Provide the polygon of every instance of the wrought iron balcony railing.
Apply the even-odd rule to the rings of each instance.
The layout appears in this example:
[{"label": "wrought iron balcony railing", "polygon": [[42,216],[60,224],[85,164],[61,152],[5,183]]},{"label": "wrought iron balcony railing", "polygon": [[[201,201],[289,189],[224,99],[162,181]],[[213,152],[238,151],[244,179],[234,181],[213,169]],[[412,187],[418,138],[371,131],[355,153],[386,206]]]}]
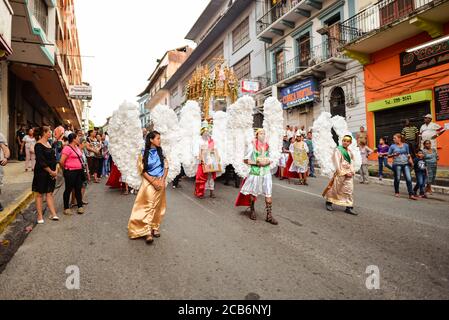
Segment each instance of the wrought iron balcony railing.
[{"label": "wrought iron balcony railing", "polygon": [[411,17],[427,9],[429,9],[449,0],[381,0],[340,24],[342,37],[346,44],[357,40],[386,26],[388,26],[407,17]]},{"label": "wrought iron balcony railing", "polygon": [[283,63],[278,63],[272,70],[267,72],[264,76],[258,77],[261,84],[261,90],[306,71],[316,65],[333,57],[343,58],[347,58],[341,51],[340,49],[343,43],[340,39],[329,39],[318,45],[313,47],[308,51],[303,52],[296,56],[294,58]]},{"label": "wrought iron balcony railing", "polygon": [[264,14],[261,18],[257,20],[257,33],[258,35],[268,28],[272,24],[278,20],[283,16],[289,12],[303,0],[280,0],[279,2]]}]

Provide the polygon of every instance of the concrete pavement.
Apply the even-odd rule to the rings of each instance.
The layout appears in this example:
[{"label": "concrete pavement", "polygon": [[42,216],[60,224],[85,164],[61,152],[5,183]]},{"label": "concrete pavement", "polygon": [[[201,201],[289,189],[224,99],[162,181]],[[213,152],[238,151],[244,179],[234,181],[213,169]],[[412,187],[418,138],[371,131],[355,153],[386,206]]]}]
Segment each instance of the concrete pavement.
[{"label": "concrete pavement", "polygon": [[[259,220],[254,222],[232,205],[239,190],[217,183],[217,199],[196,200],[193,196],[193,183],[189,180],[182,180],[183,189],[168,190],[168,212],[162,230],[162,236],[151,248],[140,240],[128,240],[126,226],[135,196],[124,196],[101,185],[91,185],[89,193],[89,205],[86,216],[63,217],[60,223],[48,221],[33,231],[0,276],[0,299],[243,299],[249,294],[256,294],[265,299],[449,299],[449,196],[436,194],[432,199],[413,202],[404,197],[400,199],[393,198],[393,188],[379,185],[356,185],[356,210],[360,213],[359,217],[348,216],[339,210],[332,214],[325,211],[323,200],[320,195],[327,181],[320,178],[310,180],[311,186],[307,188],[274,180],[274,213],[281,225],[275,227],[264,222],[262,200],[257,205]],[[367,266],[378,266],[380,273],[380,290],[366,289]],[[65,287],[68,266],[76,266],[80,272],[80,290],[69,290]]]}]

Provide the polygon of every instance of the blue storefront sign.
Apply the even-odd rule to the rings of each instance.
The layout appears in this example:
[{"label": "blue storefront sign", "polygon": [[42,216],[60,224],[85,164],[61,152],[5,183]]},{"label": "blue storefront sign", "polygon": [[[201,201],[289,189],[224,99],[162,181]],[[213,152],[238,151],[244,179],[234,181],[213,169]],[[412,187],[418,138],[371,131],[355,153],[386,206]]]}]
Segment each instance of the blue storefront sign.
[{"label": "blue storefront sign", "polygon": [[310,78],[305,80],[304,80],[292,85],[285,88],[281,89],[281,100],[283,104],[283,108],[287,109],[301,105],[307,103],[314,101],[317,89],[317,84],[315,78]]}]

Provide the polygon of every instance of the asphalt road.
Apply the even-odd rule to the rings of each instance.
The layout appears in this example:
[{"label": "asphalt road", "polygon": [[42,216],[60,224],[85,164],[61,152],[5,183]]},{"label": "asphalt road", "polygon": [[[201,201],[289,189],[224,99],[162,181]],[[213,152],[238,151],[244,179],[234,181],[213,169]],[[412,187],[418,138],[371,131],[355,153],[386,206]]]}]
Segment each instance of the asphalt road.
[{"label": "asphalt road", "polygon": [[[310,180],[311,187],[302,187],[274,180],[274,214],[280,223],[279,227],[265,223],[262,200],[257,205],[259,220],[254,222],[232,205],[239,190],[217,183],[217,199],[198,200],[193,198],[193,183],[189,180],[182,180],[182,189],[168,191],[168,212],[162,230],[162,237],[149,247],[143,240],[127,240],[127,223],[135,196],[124,196],[101,185],[91,185],[89,193],[89,208],[84,216],[63,217],[60,223],[48,221],[33,231],[0,276],[0,299],[245,299],[248,295],[268,299],[449,299],[449,196],[436,196],[432,199],[413,202],[406,198],[394,199],[391,188],[377,185],[356,185],[356,209],[361,215],[357,217],[348,215],[339,210],[332,214],[325,211],[323,200],[320,195],[327,181],[321,178]],[[66,289],[66,269],[69,265],[79,267],[80,281],[79,291]],[[378,266],[380,289],[366,289],[367,266]]]}]

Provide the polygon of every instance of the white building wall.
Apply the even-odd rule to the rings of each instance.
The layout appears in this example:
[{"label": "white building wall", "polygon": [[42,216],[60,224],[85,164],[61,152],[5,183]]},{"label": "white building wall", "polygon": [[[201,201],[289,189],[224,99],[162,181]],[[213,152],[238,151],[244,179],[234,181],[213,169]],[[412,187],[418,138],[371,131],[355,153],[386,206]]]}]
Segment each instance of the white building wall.
[{"label": "white building wall", "polygon": [[[8,96],[8,70],[7,63],[3,60],[0,64],[0,132],[4,135],[7,142],[9,138],[9,119]],[[11,47],[11,36],[12,16],[13,14],[12,9],[7,0],[0,0],[0,33],[7,44]]]}]

